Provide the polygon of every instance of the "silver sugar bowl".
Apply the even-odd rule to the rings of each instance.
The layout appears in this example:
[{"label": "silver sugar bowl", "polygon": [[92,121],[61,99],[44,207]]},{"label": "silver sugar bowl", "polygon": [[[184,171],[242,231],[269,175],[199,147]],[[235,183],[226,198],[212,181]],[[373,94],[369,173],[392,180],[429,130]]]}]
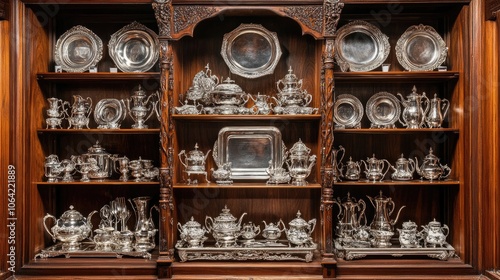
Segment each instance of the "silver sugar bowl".
[{"label": "silver sugar bowl", "polygon": [[421,248],[420,241],[422,238],[421,233],[417,232],[417,226],[415,222],[411,221],[406,221],[408,222],[403,222],[402,227],[402,229],[397,229],[399,233],[399,240],[401,248]]}]

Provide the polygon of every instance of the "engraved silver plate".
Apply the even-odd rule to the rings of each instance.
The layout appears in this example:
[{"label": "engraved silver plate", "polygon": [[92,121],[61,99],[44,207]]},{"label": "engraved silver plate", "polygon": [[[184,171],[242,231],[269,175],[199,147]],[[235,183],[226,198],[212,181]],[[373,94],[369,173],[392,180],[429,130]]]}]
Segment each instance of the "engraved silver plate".
[{"label": "engraved silver plate", "polygon": [[372,125],[372,128],[393,128],[395,123],[399,119],[401,112],[400,105],[398,99],[393,95],[387,92],[379,92],[372,96],[368,101],[366,105],[366,114]]},{"label": "engraved silver plate", "polygon": [[124,103],[119,100],[115,99],[102,99],[96,104],[94,112],[94,118],[99,128],[111,128],[109,129],[119,128],[121,123],[126,117],[126,108]]},{"label": "engraved silver plate", "polygon": [[341,127],[346,128],[360,128],[360,123],[363,116],[364,110],[363,106],[359,99],[353,95],[347,94],[340,94],[337,98],[333,108],[334,112],[334,119],[335,123]]},{"label": "engraved silver plate", "polygon": [[239,180],[265,180],[269,179],[269,175],[265,170],[270,167],[275,168],[282,168],[283,162],[284,146],[279,129],[269,126],[251,126],[247,127],[242,126],[238,127],[225,127],[220,130],[218,135],[218,139],[214,145],[214,157],[218,166],[221,166],[227,163],[231,163],[232,179]]},{"label": "engraved silver plate", "polygon": [[103,44],[100,38],[90,30],[83,26],[77,25],[68,30],[61,36],[57,40],[55,48],[55,61],[56,65],[61,66],[61,69],[68,72],[81,72],[88,71],[91,67],[96,66],[98,62],[102,59],[103,53]]},{"label": "engraved silver plate", "polygon": [[384,34],[375,26],[367,22],[359,20],[355,20],[341,27],[337,32],[337,38],[335,41],[335,58],[340,67],[343,72],[350,71],[355,72],[370,71],[380,66],[388,57],[390,50],[389,38]]},{"label": "engraved silver plate", "polygon": [[159,55],[159,42],[155,32],[143,25],[137,22],[133,22],[113,34],[108,44],[109,54],[116,65],[122,72],[144,72],[149,70],[154,66],[158,59]]},{"label": "engraved silver plate", "polygon": [[241,24],[239,27],[224,35],[221,51],[222,57],[232,73],[247,78],[256,78],[273,73],[282,53],[276,33],[269,31],[261,25],[255,24]]},{"label": "engraved silver plate", "polygon": [[448,49],[444,41],[438,33],[430,26],[420,24],[409,27],[398,40],[396,46],[396,55],[399,62],[407,71],[430,71],[435,69],[443,63],[446,59]]}]

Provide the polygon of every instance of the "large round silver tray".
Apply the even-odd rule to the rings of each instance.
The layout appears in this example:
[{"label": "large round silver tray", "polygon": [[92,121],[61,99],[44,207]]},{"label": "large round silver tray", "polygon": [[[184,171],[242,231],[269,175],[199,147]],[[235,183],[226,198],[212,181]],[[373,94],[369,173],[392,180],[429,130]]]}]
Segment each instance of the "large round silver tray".
[{"label": "large round silver tray", "polygon": [[396,55],[399,62],[407,71],[428,71],[436,69],[439,66],[446,60],[448,47],[439,34],[430,26],[420,24],[409,27],[398,40],[396,46]]},{"label": "large round silver tray", "polygon": [[242,24],[232,31],[224,35],[222,44],[221,53],[222,57],[232,73],[247,78],[255,78],[270,74],[272,74],[282,54],[278,38],[275,32],[270,32],[261,25],[255,24]]},{"label": "large round silver tray", "polygon": [[395,127],[395,122],[399,119],[401,112],[399,101],[395,96],[390,93],[386,92],[380,92],[375,94],[367,101],[366,106],[366,113],[368,118],[371,122],[371,128],[391,128]]},{"label": "large round silver tray", "polygon": [[126,117],[126,108],[123,102],[117,99],[101,99],[96,105],[94,112],[94,118],[97,124],[98,124],[98,128],[119,128],[121,123]]},{"label": "large round silver tray", "polygon": [[88,71],[91,67],[96,66],[98,62],[102,59],[103,53],[103,44],[100,38],[90,30],[83,26],[77,25],[68,30],[61,36],[57,40],[55,48],[55,61],[56,65],[61,66],[61,69],[68,72],[81,72]]},{"label": "large round silver tray", "polygon": [[359,128],[361,120],[363,116],[363,106],[359,99],[353,95],[347,94],[340,94],[337,98],[333,108],[334,112],[334,120],[336,124],[344,128]]},{"label": "large round silver tray", "polygon": [[359,20],[355,20],[341,27],[337,32],[337,37],[335,43],[335,58],[341,69],[344,72],[349,70],[355,72],[370,71],[380,66],[388,57],[390,50],[389,38],[384,34],[375,26],[367,22]]},{"label": "large round silver tray", "polygon": [[111,35],[111,38],[108,44],[109,54],[119,70],[126,72],[144,72],[149,70],[154,66],[158,59],[159,55],[159,42],[155,32],[143,25],[137,22],[133,22]]}]

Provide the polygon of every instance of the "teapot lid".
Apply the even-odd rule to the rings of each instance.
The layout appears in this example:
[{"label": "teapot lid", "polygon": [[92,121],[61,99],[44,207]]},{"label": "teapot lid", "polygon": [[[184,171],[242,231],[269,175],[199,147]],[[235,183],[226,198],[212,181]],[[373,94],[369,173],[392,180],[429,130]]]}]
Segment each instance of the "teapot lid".
[{"label": "teapot lid", "polygon": [[99,143],[99,141],[96,141],[96,144],[95,144],[91,147],[88,149],[88,153],[99,154],[108,154],[105,150]]},{"label": "teapot lid", "polygon": [[301,140],[300,138],[299,138],[298,142],[295,143],[290,150],[290,153],[293,155],[307,155],[310,153],[311,149],[306,146]]},{"label": "teapot lid", "polygon": [[222,213],[217,217],[215,219],[216,222],[232,222],[236,221],[236,218],[230,213],[230,209],[227,208],[227,206],[226,204],[223,210],[222,208]]},{"label": "teapot lid", "polygon": [[436,157],[433,153],[433,149],[431,147],[429,150],[429,154],[425,156],[425,159],[428,160],[433,160],[437,159],[437,155]]},{"label": "teapot lid", "polygon": [[441,227],[441,223],[434,218],[433,221],[429,222],[428,225],[430,227]]},{"label": "teapot lid", "polygon": [[400,158],[398,158],[396,162],[399,163],[407,163],[409,160],[405,158],[404,159],[404,155],[402,153]]},{"label": "teapot lid", "polygon": [[135,91],[134,92],[133,96],[144,96],[146,95],[144,90],[143,90],[141,85],[139,85],[137,90]]},{"label": "teapot lid", "polygon": [[305,221],[305,220],[300,217],[301,215],[300,209],[296,214],[297,216],[297,218],[293,219],[289,224],[291,227],[300,228],[306,227],[310,225]]},{"label": "teapot lid", "polygon": [[229,94],[232,94],[243,93],[243,91],[241,87],[235,83],[236,82],[228,77],[227,78],[214,88],[214,92]]},{"label": "teapot lid", "polygon": [[83,222],[85,219],[81,213],[75,210],[73,205],[70,205],[69,210],[65,211],[62,215],[60,219],[63,223],[63,225],[68,226],[75,225],[79,225],[82,223],[76,223],[79,222]]},{"label": "teapot lid", "polygon": [[188,158],[201,156],[204,157],[204,155],[202,151],[198,150],[199,147],[197,143],[196,143],[194,147],[194,150],[189,151],[188,154],[189,155]]},{"label": "teapot lid", "polygon": [[374,153],[371,158],[367,158],[367,162],[372,163],[379,161],[380,160],[376,158]]},{"label": "teapot lid", "polygon": [[195,222],[193,215],[190,220],[191,221],[186,222],[186,224],[182,227],[191,228],[201,228],[200,222],[199,224],[196,220]]},{"label": "teapot lid", "polygon": [[293,71],[291,66],[290,65],[288,72],[289,73],[285,75],[284,80],[285,84],[293,84],[297,83],[298,79],[294,73],[293,75]]}]

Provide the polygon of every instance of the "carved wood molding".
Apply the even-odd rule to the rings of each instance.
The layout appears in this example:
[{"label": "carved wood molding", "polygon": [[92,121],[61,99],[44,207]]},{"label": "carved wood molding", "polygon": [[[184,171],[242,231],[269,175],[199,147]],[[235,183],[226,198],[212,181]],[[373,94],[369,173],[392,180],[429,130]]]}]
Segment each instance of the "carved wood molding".
[{"label": "carved wood molding", "polygon": [[321,34],[323,29],[323,6],[308,5],[306,6],[293,6],[285,8],[282,11],[285,15],[291,18],[305,26],[309,29],[313,31],[313,33]]},{"label": "carved wood molding", "polygon": [[496,12],[497,14],[500,10],[500,0],[485,0],[485,12],[486,18],[490,20],[493,20],[497,17]]}]

